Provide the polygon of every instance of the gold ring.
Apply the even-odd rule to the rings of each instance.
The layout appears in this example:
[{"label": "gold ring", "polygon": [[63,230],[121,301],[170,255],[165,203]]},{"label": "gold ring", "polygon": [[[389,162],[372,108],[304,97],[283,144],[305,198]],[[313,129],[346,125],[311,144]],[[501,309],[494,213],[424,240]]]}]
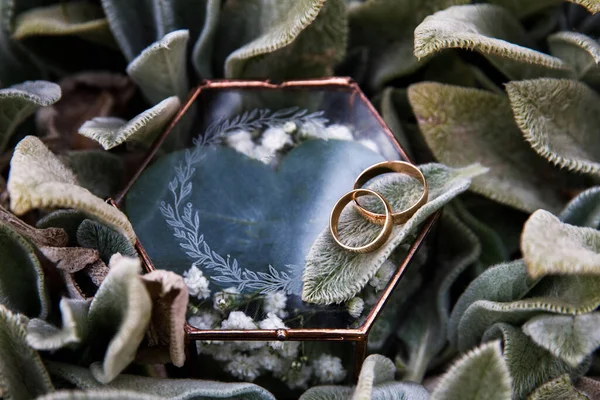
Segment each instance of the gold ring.
[{"label": "gold ring", "polygon": [[[364,189],[355,189],[342,196],[335,205],[331,213],[330,220],[330,230],[333,237],[337,244],[346,250],[357,253],[366,253],[371,252],[381,247],[388,239],[392,231],[393,226],[392,209],[390,205],[384,197],[378,193],[368,189]],[[385,207],[386,213],[384,217],[383,229],[375,239],[369,243],[365,245],[357,247],[352,247],[342,244],[338,236],[338,223],[342,211],[348,203],[357,197],[365,196],[363,195],[373,195],[380,199]]]},{"label": "gold ring", "polygon": [[[418,201],[408,208],[400,212],[392,214],[393,223],[396,225],[405,223],[422,206],[428,201],[428,186],[425,178],[421,171],[415,166],[407,162],[399,161],[385,161],[374,165],[364,170],[355,181],[354,186],[355,190],[360,188],[366,183],[373,178],[384,173],[392,172],[403,173],[418,179],[423,185],[424,190]],[[355,206],[362,215],[369,221],[378,225],[383,225],[387,220],[387,215],[374,213],[364,209],[357,201],[355,196],[354,199]]]}]

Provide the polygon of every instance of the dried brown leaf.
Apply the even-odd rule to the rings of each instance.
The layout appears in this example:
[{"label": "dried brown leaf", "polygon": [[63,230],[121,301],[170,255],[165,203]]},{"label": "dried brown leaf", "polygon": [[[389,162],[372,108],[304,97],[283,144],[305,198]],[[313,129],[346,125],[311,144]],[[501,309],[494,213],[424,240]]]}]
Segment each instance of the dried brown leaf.
[{"label": "dried brown leaf", "polygon": [[[67,245],[68,237],[66,233],[63,229],[57,228],[37,229],[27,224],[6,209],[0,203],[0,222],[6,223],[21,235],[29,239],[38,246],[43,246],[62,247]],[[2,192],[1,181],[0,183],[0,192]]]},{"label": "dried brown leaf", "polygon": [[45,246],[39,248],[46,258],[55,263],[57,268],[67,273],[74,273],[80,271],[90,264],[95,263],[99,258],[99,252],[94,249],[75,247],[51,247]]}]

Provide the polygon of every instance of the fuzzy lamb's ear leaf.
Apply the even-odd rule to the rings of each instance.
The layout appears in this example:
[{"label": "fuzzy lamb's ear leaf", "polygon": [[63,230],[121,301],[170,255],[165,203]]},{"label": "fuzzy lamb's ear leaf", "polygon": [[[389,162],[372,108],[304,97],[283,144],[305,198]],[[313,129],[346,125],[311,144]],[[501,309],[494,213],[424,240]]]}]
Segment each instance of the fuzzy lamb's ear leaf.
[{"label": "fuzzy lamb's ear leaf", "polygon": [[499,323],[491,327],[484,336],[483,341],[493,340],[499,338],[503,340],[504,348],[504,356],[512,378],[512,391],[515,398],[523,398],[540,385],[564,374],[569,374],[573,379],[582,376],[587,370],[590,364],[589,359],[574,368],[563,361],[555,357],[545,349],[537,345],[518,328],[507,324]]},{"label": "fuzzy lamb's ear leaf", "polygon": [[112,381],[118,374],[134,360],[137,349],[142,340],[150,322],[152,306],[151,299],[139,275],[141,265],[139,260],[115,255],[110,262],[110,271],[99,288],[90,306],[89,316],[90,339],[98,349],[107,347],[102,365],[92,364],[92,372],[98,381],[105,383]]},{"label": "fuzzy lamb's ear leaf", "polygon": [[[373,276],[394,250],[430,216],[469,187],[472,177],[484,173],[485,169],[478,165],[474,165],[461,169],[452,169],[439,164],[428,164],[421,167],[429,186],[429,202],[418,210],[407,223],[394,227],[390,239],[378,250],[365,254],[351,253],[339,247],[333,239],[329,229],[325,229],[314,242],[306,258],[306,266],[303,276],[303,283],[302,297],[304,301],[321,304],[339,303],[348,300],[356,295]],[[394,209],[404,209],[421,195],[422,187],[414,178],[407,182],[404,176],[388,175],[372,183],[372,189],[383,194]],[[354,227],[353,229],[341,230],[340,237],[343,242],[353,246],[364,244],[376,236],[381,228],[367,221],[352,207],[346,207],[340,218],[340,226]],[[374,201],[364,201],[366,205],[374,210],[383,207]],[[398,185],[402,185],[402,190],[398,190]]]},{"label": "fuzzy lamb's ear leaf", "polygon": [[511,400],[511,378],[508,367],[502,355],[500,342],[495,341],[486,343],[462,356],[441,379],[431,396],[431,400],[448,400],[472,398],[494,400]]},{"label": "fuzzy lamb's ear leaf", "polygon": [[80,185],[89,190],[96,196],[104,199],[116,195],[122,187],[122,182],[125,175],[125,168],[123,158],[117,155],[106,151],[98,150],[85,150],[83,151],[72,151],[67,153],[62,159],[66,166],[71,169]]},{"label": "fuzzy lamb's ear leaf", "polygon": [[582,192],[576,197],[568,203],[559,216],[559,219],[563,222],[572,225],[583,227],[588,227],[596,229],[600,227],[600,187],[594,187]]},{"label": "fuzzy lamb's ear leaf", "polygon": [[578,227],[563,223],[548,211],[539,210],[532,214],[526,223],[523,231],[521,248],[529,275],[533,278],[538,278],[548,274],[571,275],[600,275],[600,231],[592,228]]},{"label": "fuzzy lamb's ear leaf", "polygon": [[600,382],[599,380],[586,377],[582,377],[576,381],[576,389],[587,396],[590,399],[596,399],[600,398]]},{"label": "fuzzy lamb's ear leaf", "polygon": [[27,118],[34,113],[38,107],[51,105],[60,99],[61,95],[61,91],[60,86],[52,82],[40,81],[29,81],[0,90],[0,108],[2,111],[2,115],[0,119],[0,152],[4,151],[7,145],[9,140],[15,132],[17,127]]},{"label": "fuzzy lamb's ear leaf", "polygon": [[189,89],[187,71],[187,46],[190,32],[186,30],[179,30],[167,34],[161,39],[147,48],[127,66],[127,72],[134,82],[139,86],[146,97],[152,104],[156,104],[168,97],[176,96],[182,101],[186,98]]},{"label": "fuzzy lamb's ear leaf", "polygon": [[87,338],[88,332],[88,323],[87,319],[90,302],[86,301],[62,298],[59,305],[61,313],[62,324],[62,328],[58,328],[41,319],[34,319],[30,320],[27,326],[27,343],[33,348],[37,350],[56,350],[67,346],[71,346],[80,344]]},{"label": "fuzzy lamb's ear leaf", "polygon": [[111,382],[104,385],[95,380],[89,370],[73,365],[55,362],[48,362],[48,368],[52,376],[71,383],[79,389],[90,390],[100,390],[105,389],[130,391],[172,399],[205,399],[230,398],[250,400],[275,400],[274,396],[266,390],[257,385],[249,383],[227,383],[203,380],[183,379],[161,379],[132,375],[122,374],[118,376]]},{"label": "fuzzy lamb's ear leaf", "polygon": [[596,0],[567,0],[573,3],[578,4],[586,8],[591,12],[595,14],[596,13],[600,12],[600,1]]},{"label": "fuzzy lamb's ear leaf", "polygon": [[217,57],[219,61],[225,58],[225,77],[230,78],[267,78],[281,80],[293,78],[326,76],[333,74],[333,67],[344,57],[347,35],[347,23],[344,0],[282,0],[275,3],[263,0],[249,0],[242,2],[232,3],[226,2],[221,13],[218,34]]},{"label": "fuzzy lamb's ear leaf", "polygon": [[448,337],[451,344],[455,347],[457,346],[459,334],[459,323],[465,312],[472,304],[480,300],[486,300],[498,302],[506,302],[515,300],[524,297],[530,289],[537,283],[528,277],[526,267],[522,260],[517,260],[489,268],[476,278],[467,288],[456,303],[452,311],[449,323],[448,332]]},{"label": "fuzzy lamb's ear leaf", "polygon": [[100,257],[107,264],[113,255],[118,253],[124,256],[133,257],[137,256],[136,250],[122,234],[98,222],[92,220],[86,219],[79,226],[77,230],[77,241],[80,246],[87,248],[95,249],[99,251]]},{"label": "fuzzy lamb's ear leaf", "polygon": [[189,297],[187,287],[182,277],[170,271],[156,270],[142,276],[142,280],[151,298],[153,306],[151,323],[148,335],[149,349],[144,349],[138,359],[151,357],[154,353],[158,353],[158,359],[162,359],[162,362],[171,362],[177,367],[183,366],[185,359],[185,345],[184,341],[185,335],[184,328]]},{"label": "fuzzy lamb's ear leaf", "polygon": [[63,229],[67,234],[69,239],[68,246],[77,246],[76,235],[77,229],[83,220],[87,219],[87,215],[82,212],[75,210],[64,210],[60,209],[52,212],[43,217],[36,222],[36,227],[41,229],[54,228]]},{"label": "fuzzy lamb's ear leaf", "polygon": [[348,14],[350,29],[350,49],[367,48],[369,53],[369,62],[367,74],[369,87],[379,88],[394,79],[410,73],[422,66],[413,54],[413,31],[423,19],[436,11],[445,9],[453,5],[468,4],[468,0],[444,0],[410,1],[380,0],[376,1],[361,2],[349,9]]},{"label": "fuzzy lamb's ear leaf", "polygon": [[213,71],[213,56],[215,37],[217,31],[222,4],[222,0],[206,0],[206,13],[204,25],[199,37],[194,45],[192,52],[192,61],[197,72],[202,78],[207,79],[214,78],[215,74]]},{"label": "fuzzy lamb's ear leaf", "polygon": [[553,34],[548,37],[548,43],[551,53],[565,62],[570,65],[578,79],[589,80],[596,83],[600,77],[600,45],[593,39],[580,33],[564,31]]},{"label": "fuzzy lamb's ear leaf", "polygon": [[160,397],[149,394],[134,392],[135,391],[102,389],[95,390],[82,391],[72,390],[61,390],[42,396],[36,398],[36,400],[164,400],[164,397]]},{"label": "fuzzy lamb's ear leaf", "polygon": [[393,381],[396,370],[394,363],[386,357],[377,354],[373,354],[366,358],[363,363],[361,369],[357,385],[351,399],[354,400],[371,399],[374,387],[379,384],[384,382]]},{"label": "fuzzy lamb's ear leaf", "polygon": [[589,398],[581,393],[574,387],[568,374],[566,374],[544,384],[535,390],[528,398],[530,400],[589,400]]},{"label": "fuzzy lamb's ear leaf", "polygon": [[520,23],[505,8],[490,4],[475,4],[471,5],[455,6],[428,16],[414,31],[415,42],[414,53],[417,58],[422,58],[447,48],[459,48],[477,51],[486,57],[512,80],[526,79],[542,76],[568,76],[571,72],[569,66],[559,59],[532,49],[533,45]]},{"label": "fuzzy lamb's ear leaf", "polygon": [[124,235],[131,243],[135,243],[135,234],[131,225],[127,218],[123,213],[78,185],[74,174],[60,162],[56,156],[37,138],[32,136],[28,136],[16,146],[11,163],[11,171],[7,185],[10,196],[12,211],[20,215],[37,208],[73,208],[79,210],[100,221],[114,228]]},{"label": "fuzzy lamb's ear leaf", "polygon": [[600,140],[596,139],[596,127],[600,122],[600,96],[584,84],[573,80],[545,79],[538,79],[528,81],[508,82],[506,87],[516,121],[525,138],[536,152],[557,166],[578,172],[598,174],[600,170]]},{"label": "fuzzy lamb's ear leaf", "polygon": [[140,142],[142,145],[149,146],[153,141],[157,137],[179,109],[180,103],[179,99],[175,96],[165,99],[153,107],[138,115],[129,121],[125,121],[119,118],[111,117],[98,117],[84,123],[80,128],[78,133],[99,142],[105,150],[111,149],[127,141]]},{"label": "fuzzy lamb's ear leaf", "polygon": [[473,180],[472,190],[491,199],[527,212],[532,212],[540,208],[556,211],[560,210],[564,202],[562,192],[567,187],[572,187],[578,183],[568,174],[548,164],[548,162],[533,151],[527,142],[523,140],[522,134],[514,120],[508,99],[504,96],[480,90],[426,82],[409,86],[409,99],[423,135],[431,150],[439,161],[453,167],[459,167],[477,162],[490,168],[488,174]]},{"label": "fuzzy lamb's ear leaf", "polygon": [[354,390],[350,387],[327,385],[322,386],[316,386],[309,389],[300,396],[299,400],[347,400],[351,398],[353,391]]},{"label": "fuzzy lamb's ear leaf", "polygon": [[31,244],[7,225],[0,222],[0,303],[12,311],[24,314],[30,317],[38,316],[42,318],[46,318],[50,306],[44,280],[44,272]]},{"label": "fuzzy lamb's ear leaf", "polygon": [[0,395],[7,399],[31,399],[54,390],[53,386],[43,363],[37,352],[28,345],[26,339],[27,334],[22,316],[12,313],[0,303]]},{"label": "fuzzy lamb's ear leaf", "polygon": [[19,40],[39,36],[62,36],[73,35],[87,40],[112,46],[116,46],[109,28],[108,23],[103,13],[102,8],[88,0],[76,1],[35,8],[25,11],[17,16],[13,33],[13,37]]},{"label": "fuzzy lamb's ear leaf", "polygon": [[544,348],[573,367],[575,367],[581,363],[600,346],[600,313],[594,311],[593,313],[578,315],[541,315],[533,318],[523,325],[523,332],[529,336],[535,343]]},{"label": "fuzzy lamb's ear leaf", "polygon": [[66,273],[74,273],[83,269],[87,266],[99,260],[99,254],[97,250],[77,247],[55,247],[45,246],[39,248],[43,255],[50,261],[56,264],[56,268]]}]

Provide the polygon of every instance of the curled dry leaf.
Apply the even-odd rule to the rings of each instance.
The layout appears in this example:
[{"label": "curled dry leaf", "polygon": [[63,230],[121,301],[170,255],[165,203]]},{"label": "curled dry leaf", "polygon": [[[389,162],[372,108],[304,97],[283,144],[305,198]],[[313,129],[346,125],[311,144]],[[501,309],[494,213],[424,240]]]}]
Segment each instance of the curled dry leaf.
[{"label": "curled dry leaf", "polygon": [[156,270],[142,276],[142,280],[151,297],[153,308],[150,329],[147,335],[150,349],[145,350],[138,358],[149,358],[158,352],[161,360],[160,353],[167,353],[167,357],[162,357],[161,364],[169,360],[176,366],[181,367],[185,361],[184,328],[189,297],[187,287],[182,277],[170,271]]},{"label": "curled dry leaf", "polygon": [[89,265],[99,260],[99,252],[94,249],[75,247],[54,247],[44,246],[39,248],[46,258],[56,264],[56,267],[60,270],[66,273],[74,273],[80,271]]},{"label": "curled dry leaf", "polygon": [[52,106],[39,109],[36,115],[36,121],[39,129],[43,134],[43,141],[56,152],[61,152],[71,149],[80,149],[99,148],[97,143],[78,134],[78,130],[85,121],[98,117],[121,115],[135,92],[135,87],[132,81],[125,75],[103,72],[84,72],[79,74],[66,77],[59,82],[62,93],[61,100]]},{"label": "curled dry leaf", "polygon": [[[48,246],[59,247],[66,246],[68,242],[68,238],[67,234],[63,229],[55,228],[37,229],[27,224],[15,216],[7,210],[0,204],[0,222],[10,225],[16,232],[32,241],[36,245],[39,247]],[[1,184],[0,186],[0,192],[2,192]]]},{"label": "curled dry leaf", "polygon": [[123,213],[92,194],[86,189],[79,186],[73,173],[61,163],[55,155],[47,149],[37,137],[28,136],[18,144],[11,162],[11,172],[8,184],[8,188],[11,198],[11,208],[17,215],[21,215],[33,209],[40,208],[73,208],[81,211],[121,232],[131,243],[135,243],[135,234],[131,225],[127,218]]},{"label": "curled dry leaf", "polygon": [[590,275],[600,275],[600,232],[594,228],[578,227],[563,223],[555,216],[545,210],[539,210],[531,215],[524,227],[521,244],[522,252],[529,275],[533,278],[538,278],[542,276],[551,274]]}]

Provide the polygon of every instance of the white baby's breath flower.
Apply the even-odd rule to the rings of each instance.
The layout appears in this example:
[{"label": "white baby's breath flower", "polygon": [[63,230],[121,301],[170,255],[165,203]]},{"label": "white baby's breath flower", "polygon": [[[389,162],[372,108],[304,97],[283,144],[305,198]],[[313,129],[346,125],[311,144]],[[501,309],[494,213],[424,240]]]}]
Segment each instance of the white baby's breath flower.
[{"label": "white baby's breath flower", "polygon": [[[287,329],[287,327],[284,323],[278,316],[273,313],[268,313],[267,318],[259,322],[259,327],[264,330],[273,329]],[[269,342],[269,346],[274,349],[279,350],[283,348],[285,343],[280,341],[273,341]]]},{"label": "white baby's breath flower", "polygon": [[255,356],[249,356],[241,354],[237,354],[225,367],[225,370],[235,377],[242,380],[249,381],[254,381],[260,374],[260,364]]},{"label": "white baby's breath flower", "polygon": [[348,301],[347,306],[347,310],[350,315],[354,318],[359,318],[362,313],[363,312],[365,303],[362,298],[358,297],[355,297]]},{"label": "white baby's breath flower", "polygon": [[272,161],[276,156],[276,151],[261,145],[262,146],[256,146],[254,149],[252,156],[253,158],[262,162],[265,164],[270,164]]},{"label": "white baby's breath flower", "polygon": [[222,291],[216,293],[213,297],[213,308],[218,311],[223,312],[232,307],[236,300],[239,295],[239,293],[235,287],[231,287],[225,289]]},{"label": "white baby's breath flower", "polygon": [[383,264],[369,282],[370,285],[376,289],[377,292],[383,290],[396,270],[396,266],[391,261],[387,260]]},{"label": "white baby's breath flower", "polygon": [[326,128],[322,123],[318,123],[313,121],[309,122],[306,122],[301,125],[299,129],[299,136],[304,139],[317,138],[323,138],[323,135]]},{"label": "white baby's breath flower", "polygon": [[282,128],[278,127],[271,127],[264,131],[262,135],[261,143],[262,147],[264,147],[274,152],[283,149],[285,146],[293,144],[291,136]]},{"label": "white baby's breath flower", "polygon": [[278,354],[274,352],[268,347],[262,347],[258,353],[257,352],[257,357],[261,367],[268,371],[278,371],[282,369],[284,363],[282,358]]},{"label": "white baby's breath flower", "polygon": [[210,297],[209,281],[204,277],[202,272],[197,266],[193,265],[190,269],[183,274],[185,283],[188,288],[189,295],[196,297],[200,299],[204,299]]},{"label": "white baby's breath flower", "polygon": [[256,324],[252,318],[248,316],[243,312],[239,311],[232,311],[226,320],[222,321],[221,326],[222,329],[228,329],[232,330],[243,329],[257,329]]},{"label": "white baby's breath flower", "polygon": [[276,350],[284,359],[291,360],[296,359],[298,355],[300,347],[300,342],[292,341],[286,342],[274,342],[282,345]]},{"label": "white baby's breath flower", "polygon": [[266,294],[263,303],[263,309],[266,314],[273,313],[282,318],[284,318],[288,315],[285,309],[287,301],[287,296],[285,292],[281,291]]},{"label": "white baby's breath flower", "polygon": [[204,329],[202,330],[212,329],[220,318],[212,312],[203,312],[192,316],[188,319],[188,323],[192,326],[198,329]]},{"label": "white baby's breath flower", "polygon": [[251,157],[254,155],[254,150],[256,146],[252,140],[251,132],[241,130],[240,131],[236,131],[227,135],[226,141],[228,146],[234,149],[239,152]]},{"label": "white baby's breath flower", "polygon": [[359,140],[359,143],[371,150],[377,153],[380,153],[380,151],[379,147],[375,141],[368,139],[361,139],[363,140]]},{"label": "white baby's breath flower", "polygon": [[301,365],[303,366],[289,368],[285,368],[283,372],[286,373],[280,378],[285,381],[287,385],[290,389],[304,389],[308,387],[308,382],[311,377],[313,372],[313,368],[307,365]]},{"label": "white baby's breath flower", "polygon": [[288,121],[283,125],[283,129],[286,133],[290,134],[294,132],[297,128],[297,126],[295,122],[293,121]]},{"label": "white baby's breath flower", "polygon": [[322,138],[327,140],[331,139],[340,140],[344,140],[349,141],[353,140],[353,136],[351,130],[347,126],[339,124],[335,124],[328,126],[322,134]]},{"label": "white baby's breath flower", "polygon": [[320,383],[335,383],[344,379],[346,375],[346,372],[342,365],[342,360],[338,357],[332,356],[327,354],[323,354],[313,362],[314,373]]}]

